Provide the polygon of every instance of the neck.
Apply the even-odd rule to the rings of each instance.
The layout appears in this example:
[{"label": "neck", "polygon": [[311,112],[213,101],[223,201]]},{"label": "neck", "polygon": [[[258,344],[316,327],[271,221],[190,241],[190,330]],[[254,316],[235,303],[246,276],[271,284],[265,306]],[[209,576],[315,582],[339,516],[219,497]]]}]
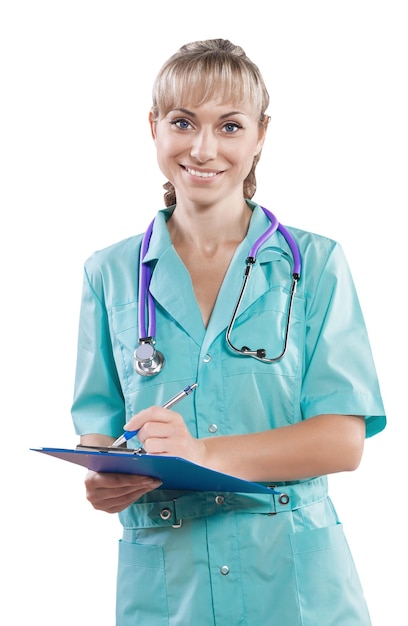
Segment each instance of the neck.
[{"label": "neck", "polygon": [[175,246],[193,246],[201,248],[215,248],[225,243],[240,243],[246,235],[252,212],[243,199],[238,204],[207,207],[203,208],[189,207],[178,204],[167,224],[172,241]]}]

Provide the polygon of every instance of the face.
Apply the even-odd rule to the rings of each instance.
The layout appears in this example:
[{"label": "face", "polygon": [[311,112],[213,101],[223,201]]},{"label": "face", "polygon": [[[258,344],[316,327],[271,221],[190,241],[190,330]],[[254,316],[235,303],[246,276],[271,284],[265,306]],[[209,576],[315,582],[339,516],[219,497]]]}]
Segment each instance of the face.
[{"label": "face", "polygon": [[254,157],[262,148],[266,130],[258,122],[258,113],[250,102],[235,104],[210,101],[198,106],[187,104],[179,109],[172,110],[163,118],[155,121],[150,117],[151,128],[157,151],[158,164],[162,172],[175,187],[178,203],[185,201],[206,205],[234,198],[243,200],[243,182],[251,169]]}]

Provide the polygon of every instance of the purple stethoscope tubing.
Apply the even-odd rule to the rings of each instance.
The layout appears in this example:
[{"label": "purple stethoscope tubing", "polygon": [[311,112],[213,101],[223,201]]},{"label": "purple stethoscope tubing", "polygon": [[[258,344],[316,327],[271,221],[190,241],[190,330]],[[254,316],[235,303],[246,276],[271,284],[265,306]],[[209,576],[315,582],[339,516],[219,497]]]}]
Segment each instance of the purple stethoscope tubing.
[{"label": "purple stethoscope tubing", "polygon": [[256,259],[257,252],[261,246],[272,234],[278,230],[282,234],[290,248],[293,258],[293,274],[297,274],[300,278],[301,270],[301,259],[299,249],[294,239],[287,229],[286,229],[268,209],[261,207],[265,214],[271,222],[271,226],[259,237],[253,245],[249,253],[249,257]]},{"label": "purple stethoscope tubing", "polygon": [[[274,362],[280,360],[286,352],[293,300],[296,289],[296,285],[301,273],[301,257],[299,249],[294,239],[287,229],[283,226],[271,212],[262,206],[261,208],[272,224],[255,242],[249,252],[243,285],[226,334],[227,343],[231,350],[245,356],[251,356],[265,362]],[[287,320],[283,350],[279,356],[268,359],[264,350],[260,349],[253,351],[246,347],[239,349],[233,346],[230,340],[230,336],[246,287],[252,267],[255,262],[259,249],[277,230],[281,233],[289,246],[293,258],[292,285],[288,309]],[[138,311],[140,335],[139,342],[143,340],[150,340],[154,342],[156,331],[156,315],[154,299],[149,290],[152,272],[148,264],[144,263],[144,258],[148,250],[154,223],[154,219],[149,225],[144,235],[141,246],[140,253],[139,282],[139,294]],[[148,315],[148,324],[146,324],[146,311]]]},{"label": "purple stethoscope tubing", "polygon": [[[257,239],[252,247],[246,260],[246,266],[243,283],[242,287],[226,332],[226,342],[231,351],[242,356],[249,356],[265,363],[274,363],[280,361],[286,353],[288,345],[289,333],[293,304],[297,283],[300,278],[301,270],[301,257],[299,249],[294,239],[287,229],[283,226],[271,212],[263,207],[261,207],[271,223],[270,227]],[[238,348],[232,344],[231,335],[240,306],[243,299],[252,269],[256,261],[256,256],[259,249],[267,239],[277,231],[281,232],[291,251],[293,259],[292,280],[288,305],[285,330],[282,351],[276,356],[271,358],[267,358],[265,349],[261,348],[252,350],[246,346]]]},{"label": "purple stethoscope tubing", "polygon": [[[154,338],[156,334],[156,314],[154,300],[150,292],[149,287],[152,273],[150,267],[142,261],[148,250],[154,223],[153,219],[147,229],[144,235],[140,251],[139,290],[138,316],[139,322],[139,328],[144,331],[144,335],[140,334],[140,338],[145,338],[150,337]],[[148,312],[148,327],[146,324],[146,301]]]}]

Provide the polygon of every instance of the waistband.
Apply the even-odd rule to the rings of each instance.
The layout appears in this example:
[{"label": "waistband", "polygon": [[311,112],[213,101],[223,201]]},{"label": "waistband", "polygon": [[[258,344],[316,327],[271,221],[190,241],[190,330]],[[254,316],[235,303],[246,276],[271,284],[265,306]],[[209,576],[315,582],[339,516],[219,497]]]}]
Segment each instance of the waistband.
[{"label": "waistband", "polygon": [[181,527],[183,520],[219,514],[224,514],[232,511],[253,514],[257,513],[273,515],[298,509],[320,501],[327,497],[327,477],[323,476],[304,482],[293,484],[278,484],[270,494],[199,492],[187,492],[170,499],[150,502],[137,502],[119,515],[124,528],[124,541],[131,541],[135,538],[131,531],[138,528]]}]

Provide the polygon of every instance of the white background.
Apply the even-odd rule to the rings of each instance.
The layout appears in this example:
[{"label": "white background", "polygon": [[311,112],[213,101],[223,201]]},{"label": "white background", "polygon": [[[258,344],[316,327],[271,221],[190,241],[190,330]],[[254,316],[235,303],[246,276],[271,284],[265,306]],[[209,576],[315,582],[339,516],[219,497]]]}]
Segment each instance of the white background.
[{"label": "white background", "polygon": [[343,521],[371,609],[374,626],[402,625],[406,614],[406,578],[403,567],[407,554],[405,521],[407,341],[406,295],[407,123],[407,20],[404,1],[267,1],[231,2],[227,0],[197,3],[85,0],[5,0],[0,8],[1,110],[1,357],[2,361],[1,412],[3,425],[1,541],[2,613],[8,616],[7,626],[31,623],[47,626],[81,624],[113,625],[117,542],[121,532],[117,517],[94,511],[84,497],[83,469],[29,450],[38,446],[72,447],[77,443],[70,417],[83,260],[95,250],[143,230],[162,203],[163,178],[157,167],[147,122],[152,82],[161,64],[185,42],[221,36],[241,45],[260,68],[270,91],[272,120],[258,173],[257,200],[274,211],[283,223],[328,235],[342,242],[356,281],[370,336],[389,421],[384,433],[367,442],[364,459],[357,472],[331,477],[331,493]]}]

